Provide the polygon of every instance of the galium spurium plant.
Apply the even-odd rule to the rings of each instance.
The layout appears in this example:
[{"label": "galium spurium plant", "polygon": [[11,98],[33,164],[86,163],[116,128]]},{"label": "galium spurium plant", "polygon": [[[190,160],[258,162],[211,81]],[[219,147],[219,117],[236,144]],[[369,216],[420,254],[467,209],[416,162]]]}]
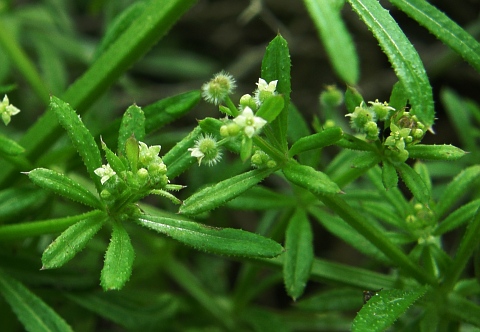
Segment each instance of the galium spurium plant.
[{"label": "galium spurium plant", "polygon": [[[192,3],[185,0],[161,1],[138,1],[119,16],[98,48],[93,66],[60,97],[47,96],[35,72],[27,75],[42,101],[48,99],[48,110],[18,142],[0,134],[1,183],[13,186],[0,191],[0,217],[21,219],[23,210],[41,211],[35,221],[16,220],[0,226],[2,257],[0,264],[0,293],[28,331],[70,331],[88,316],[94,323],[99,316],[131,330],[169,330],[207,329],[233,331],[259,331],[324,330],[383,331],[389,328],[405,331],[458,331],[480,326],[478,255],[480,224],[478,189],[480,172],[474,121],[480,119],[480,107],[445,89],[442,98],[469,154],[456,146],[424,144],[425,135],[434,135],[435,117],[432,89],[419,55],[389,13],[376,0],[350,0],[346,2],[374,34],[398,77],[388,101],[365,99],[358,90],[359,62],[352,40],[340,16],[341,2],[304,0],[337,75],[347,86],[345,92],[330,84],[320,95],[321,119],[314,117],[311,126],[291,99],[290,54],[287,42],[280,34],[269,43],[263,58],[259,77],[250,90],[238,93],[235,78],[223,70],[196,90],[169,97],[147,106],[131,105],[119,120],[103,130],[91,129],[81,116],[99,94],[141,56]],[[416,20],[480,71],[480,44],[442,13],[424,0],[389,0],[394,5]],[[315,251],[313,222],[369,258],[368,268],[348,265],[326,259]],[[202,99],[220,111],[220,116],[201,119],[196,126],[167,149],[153,132],[191,111]],[[255,301],[264,291],[281,283],[296,307],[271,310]],[[250,232],[230,225],[230,216],[236,210],[264,212]],[[68,143],[61,143],[52,151],[41,151],[64,132],[82,161],[80,169],[69,164],[74,154]],[[0,113],[6,126],[19,111],[6,96],[0,104]],[[28,64],[12,38],[0,31],[2,46]],[[455,230],[463,230],[457,247],[446,250],[444,235]],[[447,165],[449,183],[438,186],[435,165]],[[175,213],[156,207],[152,196],[176,204]],[[232,260],[239,262],[234,281],[217,271],[229,268]],[[45,301],[29,289],[46,285],[51,292]],[[318,291],[306,288],[312,281],[330,285]],[[42,271],[25,270],[40,259]],[[464,272],[473,256],[474,273]],[[50,305],[55,301],[68,304],[67,309]],[[34,254],[24,257],[14,253],[28,250]],[[58,216],[58,206],[69,212]],[[61,197],[58,201],[49,199],[51,194]],[[164,273],[177,287],[170,287]],[[471,134],[459,133],[466,127]],[[221,260],[214,255],[231,256]],[[406,188],[399,189],[400,179]]]}]

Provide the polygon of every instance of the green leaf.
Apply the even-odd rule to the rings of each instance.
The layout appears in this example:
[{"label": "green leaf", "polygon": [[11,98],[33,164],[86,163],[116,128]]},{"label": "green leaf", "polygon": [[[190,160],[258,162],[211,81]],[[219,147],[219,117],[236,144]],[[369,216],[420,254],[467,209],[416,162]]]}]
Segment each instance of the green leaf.
[{"label": "green leaf", "polygon": [[245,210],[258,210],[281,209],[288,207],[295,207],[296,203],[292,197],[266,188],[262,186],[254,186],[239,196],[226,203],[229,208]]},{"label": "green leaf", "polygon": [[440,91],[440,97],[447,113],[451,124],[455,129],[456,136],[460,141],[463,148],[470,152],[477,152],[476,136],[472,134],[476,128],[475,123],[472,118],[472,111],[469,106],[469,101],[460,97],[460,96],[451,89],[445,88]]},{"label": "green leaf", "polygon": [[453,205],[456,202],[467,192],[478,185],[478,182],[480,178],[480,165],[476,165],[464,169],[461,173],[457,175],[451,183],[447,187],[438,201],[434,209],[436,214],[439,218],[445,214]]},{"label": "green leaf", "polygon": [[288,180],[294,184],[304,188],[314,193],[321,194],[333,194],[340,193],[341,191],[337,184],[330,179],[327,175],[309,166],[302,165],[298,164],[295,160],[291,159],[285,165],[282,169],[285,176]]},{"label": "green leaf", "polygon": [[113,229],[110,243],[106,252],[104,266],[101,272],[101,285],[104,290],[117,290],[122,289],[131,276],[133,263],[135,253],[128,234],[121,223],[117,222],[113,222]]},{"label": "green leaf", "polygon": [[386,190],[389,190],[395,187],[397,187],[398,183],[398,177],[397,172],[395,168],[392,163],[391,163],[387,160],[383,160],[382,165],[382,182]]},{"label": "green leaf", "polygon": [[353,113],[354,112],[356,107],[360,106],[364,100],[363,96],[360,94],[358,90],[353,87],[348,85],[345,94],[345,105],[349,113]]},{"label": "green leaf", "polygon": [[137,141],[142,141],[145,136],[145,117],[144,113],[141,108],[136,105],[132,105],[127,109],[122,118],[121,127],[120,125],[118,140],[118,150],[121,155],[126,155],[126,148],[127,140],[133,136]]},{"label": "green leaf", "polygon": [[283,273],[285,285],[288,295],[295,300],[303,294],[307,282],[309,278],[314,256],[313,241],[313,236],[311,227],[307,215],[303,209],[297,209],[291,218],[287,227],[285,237],[285,253],[283,269]]},{"label": "green leaf", "polygon": [[277,35],[268,45],[262,62],[261,77],[268,83],[275,80],[278,80],[276,91],[284,96],[284,108],[280,114],[271,125],[275,136],[280,145],[278,148],[283,151],[287,150],[288,109],[290,102],[291,85],[290,78],[290,72],[291,64],[288,46],[286,41],[281,35]]},{"label": "green leaf", "polygon": [[73,292],[64,294],[68,299],[72,301],[93,313],[121,325],[129,330],[149,330],[154,326],[160,326],[161,322],[171,317],[178,311],[181,300],[174,296],[166,293],[159,295],[145,297],[146,293],[140,292],[136,292],[130,295],[123,292],[95,292]]},{"label": "green leaf", "polygon": [[136,136],[132,135],[126,140],[125,145],[125,156],[130,164],[130,168],[134,174],[136,173],[138,169],[139,151],[139,143],[135,137]]},{"label": "green leaf", "polygon": [[335,4],[328,0],[304,0],[307,9],[317,29],[319,36],[322,41],[329,58],[336,72],[340,77],[344,81],[348,84],[357,84],[359,76],[359,59],[352,39],[340,15],[340,8],[336,8]]},{"label": "green leaf", "polygon": [[284,108],[284,100],[282,95],[277,95],[269,98],[264,101],[260,108],[255,115],[264,119],[269,123],[273,122]]},{"label": "green leaf", "polygon": [[416,199],[421,203],[427,205],[429,201],[431,195],[426,184],[424,182],[420,175],[408,165],[404,163],[400,163],[395,165],[394,165],[403,181]]},{"label": "green leaf", "polygon": [[426,1],[422,0],[389,0],[390,2],[426,28],[440,40],[461,56],[468,62],[478,71],[480,71],[480,43],[445,14]]},{"label": "green leaf", "polygon": [[179,118],[189,112],[201,99],[201,94],[200,90],[194,90],[160,100],[143,108],[146,120],[145,125],[145,130],[147,134]]},{"label": "green leaf", "polygon": [[331,145],[337,142],[342,137],[343,133],[342,129],[339,127],[331,127],[333,128],[328,128],[323,131],[319,133],[303,137],[295,141],[295,142],[290,149],[288,154],[291,158],[301,152],[308,151],[314,149],[320,149],[327,146]]},{"label": "green leaf", "polygon": [[31,181],[42,188],[49,190],[59,195],[94,208],[101,208],[102,205],[98,198],[87,189],[77,182],[69,178],[65,175],[61,173],[47,169],[41,168],[37,168],[27,173]]},{"label": "green leaf", "polygon": [[269,258],[280,255],[283,251],[282,246],[276,242],[268,238],[249,232],[241,230],[229,228],[219,228],[208,226],[178,218],[148,215],[139,215],[134,221],[141,225],[153,230],[167,235],[180,242],[198,249],[218,254],[240,256],[256,258],[262,257]]},{"label": "green leaf", "polygon": [[344,132],[342,138],[335,143],[337,145],[343,148],[348,149],[363,151],[375,151],[375,149],[373,145],[367,142],[352,135],[345,133]]},{"label": "green leaf", "polygon": [[121,174],[122,172],[127,171],[127,164],[126,166],[127,161],[123,157],[123,160],[126,162],[124,163],[121,158],[116,155],[113,151],[109,149],[107,145],[102,141],[102,149],[104,150],[106,158],[108,163],[111,167],[117,174]]},{"label": "green leaf", "polygon": [[[310,208],[309,213],[328,231],[365,255],[374,259],[379,262],[391,264],[391,262],[380,250],[357,231],[343,220],[337,216],[333,216],[327,212],[317,208]],[[381,232],[382,230],[377,228],[376,231]]]},{"label": "green leaf", "polygon": [[480,206],[480,198],[470,202],[460,207],[448,215],[436,228],[432,234],[436,236],[439,236],[454,229],[459,227],[463,224],[471,220]]},{"label": "green leaf", "polygon": [[10,277],[1,270],[0,271],[0,292],[11,307],[13,311],[21,322],[26,330],[29,331],[41,332],[60,331],[73,331],[71,327],[50,307],[38,297],[29,290],[21,283]]},{"label": "green leaf", "polygon": [[381,157],[375,152],[371,151],[360,154],[357,158],[356,156],[352,161],[351,167],[353,168],[368,169],[376,165],[381,162]]},{"label": "green leaf", "polygon": [[9,139],[3,135],[0,134],[0,156],[15,156],[24,153],[25,149],[17,143],[14,141]]},{"label": "green leaf", "polygon": [[0,240],[4,241],[24,239],[30,237],[34,237],[42,235],[61,232],[80,221],[101,214],[102,212],[98,210],[94,210],[83,214],[62,218],[43,220],[39,220],[32,222],[18,223],[0,226]]},{"label": "green leaf", "polygon": [[43,253],[42,258],[42,269],[47,269],[60,267],[70,260],[85,247],[88,242],[102,227],[107,217],[103,212],[99,211],[96,213],[91,215],[71,226],[67,229],[48,246]]},{"label": "green leaf", "polygon": [[448,270],[445,274],[444,282],[442,285],[443,290],[447,292],[453,289],[456,283],[460,277],[470,259],[471,259],[474,252],[479,246],[480,222],[480,209],[479,209],[469,224],[455,254],[453,263],[448,266]]},{"label": "green leaf", "polygon": [[187,215],[196,215],[216,208],[224,204],[254,186],[275,171],[275,169],[255,169],[241,174],[204,188],[198,191],[184,201],[183,205],[179,208],[179,213]]},{"label": "green leaf", "polygon": [[73,145],[78,152],[82,159],[92,180],[94,181],[98,192],[100,192],[102,187],[100,182],[100,178],[94,173],[95,169],[102,167],[102,161],[100,152],[94,139],[77,114],[68,104],[56,97],[52,95],[49,108],[53,110],[59,122],[66,131]]},{"label": "green leaf", "polygon": [[[17,220],[21,220],[22,216],[29,213],[34,209],[44,204],[48,195],[46,195],[45,191],[34,188],[22,186],[14,187],[6,189],[0,191],[0,224],[3,224],[3,221],[13,218]],[[18,225],[17,223],[12,225]]]},{"label": "green leaf", "polygon": [[322,292],[322,293],[314,295],[306,299],[301,300],[295,304],[295,307],[307,311],[321,312],[334,311],[356,311],[362,304],[361,296],[362,292],[356,289],[339,288],[341,289],[334,289]]},{"label": "green leaf", "polygon": [[465,151],[452,145],[430,145],[418,144],[416,145],[406,146],[409,153],[409,157],[414,159],[437,160],[446,160],[448,161],[457,160],[467,154]]},{"label": "green leaf", "polygon": [[396,82],[393,87],[389,101],[389,106],[393,107],[397,111],[402,109],[407,105],[408,101],[408,97],[404,88],[401,82]]},{"label": "green leaf", "polygon": [[202,132],[202,129],[198,126],[193,129],[191,133],[185,137],[179,142],[167,153],[161,158],[167,167],[167,175],[170,180],[176,177],[182,173],[187,169],[197,162],[197,159],[191,156],[191,154],[188,150],[188,148],[193,148],[195,142],[198,138]]},{"label": "green leaf", "polygon": [[431,127],[434,121],[434,112],[432,90],[422,62],[417,52],[395,21],[390,15],[388,11],[383,8],[377,0],[348,0],[352,7],[357,13],[371,31],[378,41],[382,49],[387,56],[404,88],[412,106],[412,114],[415,114],[421,122],[425,124],[427,128]]},{"label": "green leaf", "polygon": [[416,301],[425,294],[427,287],[421,287],[411,290],[405,290],[395,289],[378,291],[376,295],[371,298],[362,308],[353,321],[352,330],[354,332],[356,331],[361,332],[365,331],[374,332],[378,331],[379,332],[384,331],[390,326]]}]

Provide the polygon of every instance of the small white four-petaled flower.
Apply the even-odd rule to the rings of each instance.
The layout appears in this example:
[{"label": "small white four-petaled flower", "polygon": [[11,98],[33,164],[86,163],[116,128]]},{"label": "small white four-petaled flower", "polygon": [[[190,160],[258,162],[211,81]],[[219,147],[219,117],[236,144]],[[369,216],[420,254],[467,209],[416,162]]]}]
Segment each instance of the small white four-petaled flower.
[{"label": "small white four-petaled flower", "polygon": [[268,122],[260,117],[255,116],[251,108],[247,106],[240,115],[236,117],[233,121],[242,128],[244,132],[247,137],[251,138]]},{"label": "small white four-petaled flower", "polygon": [[102,165],[102,167],[100,168],[95,169],[94,172],[97,176],[101,177],[101,181],[100,179],[102,185],[113,176],[117,173],[111,168],[112,167],[108,164],[106,165]]}]

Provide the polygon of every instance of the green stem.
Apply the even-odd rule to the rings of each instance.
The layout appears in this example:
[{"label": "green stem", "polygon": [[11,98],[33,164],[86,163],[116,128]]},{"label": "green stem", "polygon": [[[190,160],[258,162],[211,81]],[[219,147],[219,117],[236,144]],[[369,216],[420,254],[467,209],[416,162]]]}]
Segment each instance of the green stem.
[{"label": "green stem", "polygon": [[443,291],[448,292],[452,289],[460,276],[466,265],[468,261],[471,257],[475,249],[478,247],[480,239],[478,235],[480,234],[480,209],[478,209],[472,221],[467,228],[464,236],[457,251],[454,261],[446,275],[442,288]]},{"label": "green stem", "polygon": [[428,274],[419,266],[412,261],[394,244],[374,227],[365,221],[357,211],[351,207],[342,199],[337,195],[324,195],[316,194],[316,197],[322,201],[325,205],[334,211],[345,221],[379,249],[402,269],[422,284],[430,284],[434,285],[438,283],[433,276]]},{"label": "green stem", "polygon": [[227,105],[227,106],[231,112],[232,116],[237,117],[240,113],[237,108],[234,104],[229,96],[227,96],[225,100],[225,102]]},{"label": "green stem", "polygon": [[278,163],[276,164],[280,164],[287,161],[287,156],[280,151],[274,147],[268,142],[262,138],[258,136],[254,136],[253,139],[254,144],[256,145],[271,157]]},{"label": "green stem", "polygon": [[10,30],[5,27],[0,20],[0,44],[6,52],[19,71],[31,87],[34,92],[44,105],[48,105],[49,101],[49,91],[45,85],[45,84],[35,67],[26,54],[14,38]]},{"label": "green stem", "polygon": [[193,273],[177,260],[172,258],[164,266],[165,270],[176,283],[185,290],[206,310],[210,313],[229,330],[234,330],[235,324],[231,317],[230,313],[226,311],[223,307],[219,305],[212,294],[208,293],[205,288]]},{"label": "green stem", "polygon": [[80,221],[103,212],[99,210],[95,210],[84,214],[63,218],[23,223],[0,226],[0,241],[17,240],[38,236],[46,234],[58,233],[63,231],[70,226]]}]

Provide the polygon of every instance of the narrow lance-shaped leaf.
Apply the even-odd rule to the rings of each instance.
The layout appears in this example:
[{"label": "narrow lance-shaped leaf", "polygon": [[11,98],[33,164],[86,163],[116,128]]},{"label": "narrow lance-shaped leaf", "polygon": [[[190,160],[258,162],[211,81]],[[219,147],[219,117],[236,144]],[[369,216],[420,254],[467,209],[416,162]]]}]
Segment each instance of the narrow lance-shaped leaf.
[{"label": "narrow lance-shaped leaf", "polygon": [[104,290],[118,290],[122,288],[129,279],[131,275],[134,257],[134,250],[127,232],[124,228],[123,225],[118,222],[114,222],[112,234],[109,246],[105,255],[105,259],[104,266],[101,273],[101,285]]},{"label": "narrow lance-shaped leaf", "polygon": [[456,202],[470,189],[478,184],[480,179],[480,165],[475,165],[465,169],[459,174],[455,178],[452,182],[450,182],[435,206],[435,211],[438,217],[443,216],[452,206]]},{"label": "narrow lance-shaped leaf", "polygon": [[403,86],[401,82],[398,82],[394,84],[391,95],[389,101],[389,105],[397,110],[401,110],[402,109],[406,106],[408,101],[408,97]]},{"label": "narrow lance-shaped leaf", "polygon": [[261,77],[268,83],[275,80],[278,80],[276,91],[280,94],[282,94],[284,99],[284,108],[280,114],[271,125],[273,129],[276,139],[280,144],[279,148],[286,151],[287,147],[288,108],[290,101],[291,86],[290,77],[290,68],[291,66],[289,50],[286,40],[282,36],[278,35],[269,43],[262,61]]},{"label": "narrow lance-shaped leaf", "polygon": [[67,229],[50,244],[45,250],[42,256],[42,269],[47,269],[60,267],[70,260],[85,247],[88,242],[101,228],[107,218],[105,214],[99,211],[99,213],[93,214],[71,226]]},{"label": "narrow lance-shaped leaf", "polygon": [[147,134],[179,118],[191,110],[201,99],[201,94],[200,90],[195,90],[162,99],[152,104],[148,105],[143,108],[146,120],[145,125],[145,130]]},{"label": "narrow lance-shaped leaf", "polygon": [[331,62],[337,74],[348,84],[356,84],[359,76],[359,60],[351,37],[340,15],[340,8],[336,8],[334,1],[324,0],[303,0],[306,6],[310,15],[311,16]]},{"label": "narrow lance-shaped leaf", "polygon": [[24,148],[14,141],[9,139],[6,137],[0,134],[0,156],[13,156],[18,155],[24,152],[25,150]]},{"label": "narrow lance-shaped leaf", "polygon": [[203,225],[199,223],[188,221],[178,218],[156,216],[143,214],[138,216],[133,220],[143,226],[153,230],[167,235],[180,242],[198,249],[217,254],[230,255],[257,258],[261,257],[270,258],[277,256],[283,252],[282,246],[276,242],[270,239],[257,234],[241,230],[229,228],[219,228]]},{"label": "narrow lance-shaped leaf", "polygon": [[111,150],[110,150],[106,144],[102,141],[102,149],[104,150],[106,159],[108,163],[114,171],[118,174],[119,174],[124,171],[127,171],[127,162],[124,158],[123,160],[119,157]]},{"label": "narrow lance-shaped leaf", "polygon": [[366,304],[362,308],[353,321],[352,330],[354,332],[358,331],[359,332],[367,331],[372,332],[379,332],[384,331],[390,326],[416,301],[425,294],[427,287],[421,287],[411,290],[403,290],[395,289],[378,291],[374,296],[370,298]]},{"label": "narrow lance-shaped leaf", "polygon": [[298,164],[295,160],[292,159],[287,162],[282,170],[285,176],[289,181],[314,193],[323,194],[335,194],[341,191],[337,184],[330,179],[327,175],[308,166]]},{"label": "narrow lance-shaped leaf", "polygon": [[256,113],[256,116],[261,117],[269,123],[273,122],[284,108],[284,100],[281,95],[277,95],[271,97],[264,101],[260,108]]},{"label": "narrow lance-shaped leaf", "polygon": [[439,236],[458,227],[467,222],[471,220],[480,206],[480,198],[470,202],[460,207],[456,210],[449,214],[436,228],[432,234],[436,236]]},{"label": "narrow lance-shaped leaf", "polygon": [[445,14],[426,1],[424,0],[388,0],[393,4],[426,28],[440,40],[460,55],[478,71],[480,71],[480,43]]},{"label": "narrow lance-shaped leaf", "polygon": [[87,189],[78,183],[61,173],[52,170],[41,168],[37,168],[27,173],[27,174],[32,182],[41,187],[72,200],[96,208],[101,208],[102,205],[98,198]]},{"label": "narrow lance-shaped leaf", "polygon": [[404,163],[400,163],[395,165],[394,165],[401,177],[403,181],[416,199],[423,204],[428,204],[430,197],[430,193],[427,186],[424,182],[420,175],[413,170],[410,166]]},{"label": "narrow lance-shaped leaf", "polygon": [[134,136],[137,141],[142,141],[145,136],[145,117],[144,113],[141,108],[136,105],[132,105],[127,109],[122,118],[122,121],[120,127],[118,139],[118,150],[120,154],[125,155],[126,151],[125,152],[127,140]]},{"label": "narrow lance-shaped leaf", "polygon": [[101,191],[101,186],[100,179],[94,172],[94,170],[102,166],[102,161],[99,149],[93,137],[90,133],[74,110],[68,104],[56,97],[52,95],[49,108],[53,110],[59,122],[67,132],[74,147],[82,158],[84,163],[91,178],[94,182],[99,192]]},{"label": "narrow lance-shaped leaf", "polygon": [[409,157],[414,159],[437,160],[443,160],[450,161],[457,160],[467,154],[465,151],[452,145],[430,145],[418,144],[416,145],[408,146],[407,149],[409,153]]},{"label": "narrow lance-shaped leaf", "polygon": [[311,135],[303,137],[297,140],[292,146],[289,151],[289,156],[292,157],[297,154],[302,152],[307,151],[314,149],[320,149],[327,146],[334,144],[336,142],[342,137],[343,133],[342,129],[339,127],[331,127],[333,128],[328,128],[323,131],[316,134]]},{"label": "narrow lance-shaped leaf", "polygon": [[382,174],[382,182],[386,190],[393,189],[391,188],[397,187],[398,183],[398,177],[397,172],[395,168],[389,161],[385,160],[383,161]]},{"label": "narrow lance-shaped leaf", "polygon": [[297,209],[291,218],[288,225],[285,236],[285,248],[286,252],[284,257],[283,274],[286,289],[288,294],[295,300],[303,294],[307,282],[309,278],[314,256],[313,243],[313,236],[311,227],[307,215],[303,209]]},{"label": "narrow lance-shaped leaf", "polygon": [[27,331],[43,332],[58,331],[73,331],[71,327],[50,307],[22,284],[9,276],[0,269],[0,292],[5,300],[10,306]]},{"label": "narrow lance-shaped leaf", "polygon": [[349,113],[353,113],[354,112],[356,107],[361,105],[361,103],[365,101],[363,97],[358,90],[351,86],[347,86],[347,87],[344,98],[345,98],[345,105]]},{"label": "narrow lance-shaped leaf", "polygon": [[432,90],[422,62],[418,54],[413,46],[391,16],[388,11],[383,8],[378,0],[348,0],[352,7],[357,13],[371,31],[378,41],[382,49],[386,54],[406,92],[412,106],[412,114],[415,114],[427,127],[431,127],[434,121],[434,114]]},{"label": "narrow lance-shaped leaf", "polygon": [[274,169],[256,169],[233,177],[202,189],[186,199],[180,208],[179,213],[187,215],[196,215],[216,208],[224,204],[228,201],[236,197],[261,181],[276,170]]},{"label": "narrow lance-shaped leaf", "polygon": [[380,156],[376,152],[370,151],[372,152],[366,152],[361,154],[357,157],[352,160],[351,168],[355,168],[364,169],[368,169],[374,166],[380,162],[381,160]]}]

